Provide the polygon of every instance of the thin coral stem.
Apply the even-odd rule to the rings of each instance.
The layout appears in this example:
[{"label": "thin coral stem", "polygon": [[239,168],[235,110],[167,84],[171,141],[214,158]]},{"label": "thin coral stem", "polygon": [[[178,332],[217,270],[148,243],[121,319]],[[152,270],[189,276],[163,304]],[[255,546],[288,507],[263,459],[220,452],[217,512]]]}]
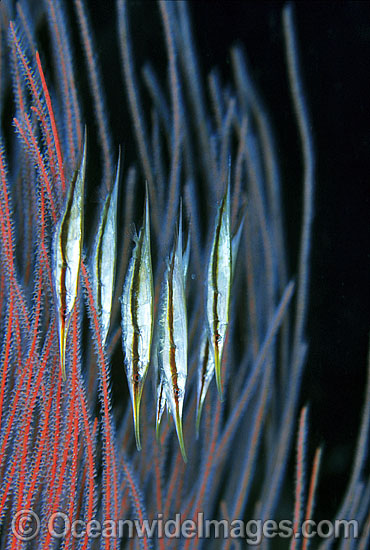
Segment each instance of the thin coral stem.
[{"label": "thin coral stem", "polygon": [[51,459],[50,476],[50,480],[48,485],[48,489],[51,497],[53,496],[54,492],[54,488],[58,461],[60,440],[62,439],[61,428],[61,410],[62,388],[62,379],[61,370],[57,375],[57,385],[55,403],[54,431],[50,434],[53,442],[53,451]]},{"label": "thin coral stem", "polygon": [[[52,144],[52,138],[48,122],[45,111],[40,99],[41,96],[40,91],[32,70],[31,69],[28,61],[22,49],[20,42],[17,37],[13,22],[10,22],[11,36],[15,46],[18,58],[25,73],[30,89],[32,98],[35,103],[36,108],[42,128],[43,133],[46,141],[48,154],[51,162],[51,166],[55,166],[55,153]],[[21,115],[27,118],[25,110],[23,111]]]},{"label": "thin coral stem", "polygon": [[54,144],[56,152],[58,167],[61,183],[62,191],[64,194],[66,188],[61,149],[58,133],[51,101],[49,92],[47,86],[41,63],[38,51],[36,51],[36,60],[39,72],[48,112],[51,124],[52,132],[54,140]]},{"label": "thin coral stem", "polygon": [[[198,513],[203,511],[202,509],[204,497],[209,483],[211,472],[214,466],[215,460],[215,452],[218,434],[219,432],[219,426],[221,411],[221,401],[218,399],[216,403],[216,407],[212,432],[212,435],[209,450],[201,478],[202,481],[198,492],[194,506],[194,510],[192,518],[195,523],[198,516]],[[188,538],[185,543],[184,550],[189,550],[190,548],[194,548],[194,539]]]},{"label": "thin coral stem", "polygon": [[48,198],[50,209],[54,224],[56,223],[57,219],[55,203],[48,171],[32,130],[31,123],[27,114],[25,116],[26,130],[24,130],[17,118],[14,118],[14,123],[19,133],[23,139],[31,154],[38,168],[41,181],[45,187]]},{"label": "thin coral stem", "polygon": [[[163,513],[162,487],[161,478],[161,474],[159,458],[159,452],[158,445],[155,441],[154,446],[154,465],[155,469],[156,489],[156,493],[157,511]],[[160,546],[161,550],[163,550],[162,545],[161,543]]]},{"label": "thin coral stem", "polygon": [[201,77],[200,77],[195,48],[191,32],[190,20],[186,3],[182,2],[177,4],[176,8],[178,9],[179,17],[178,27],[180,32],[177,33],[177,38],[180,43],[179,52],[183,60],[184,69],[190,89],[190,97],[193,113],[197,121],[197,126],[200,146],[202,151],[201,158],[203,173],[208,185],[208,191],[212,190],[217,174],[216,164],[212,149],[211,130],[205,107],[205,100]]},{"label": "thin coral stem", "polygon": [[[26,493],[24,509],[29,509],[33,500],[35,496],[36,485],[40,482],[41,469],[42,465],[42,460],[45,459],[44,453],[47,431],[49,427],[49,419],[52,408],[53,391],[51,391],[45,407],[45,413],[43,423],[43,425],[39,427],[42,428],[40,432],[40,443],[37,452],[36,458],[32,472],[32,475],[27,493]],[[54,372],[57,370],[55,368]]]},{"label": "thin coral stem", "polygon": [[[31,423],[36,400],[42,380],[49,356],[54,335],[54,331],[52,329],[51,334],[47,340],[46,344],[46,349],[38,372],[36,381],[33,387],[28,405],[25,409],[25,417],[22,423],[21,431],[22,449],[20,457],[20,476],[18,480],[18,496],[17,511],[19,511],[23,508],[24,496],[24,491],[26,482],[27,462],[27,454],[29,451],[29,441],[31,429]],[[19,542],[14,537],[12,544],[12,548],[18,547]],[[29,388],[31,388],[32,375],[29,378]],[[27,394],[31,391],[28,389]]]},{"label": "thin coral stem", "polygon": [[9,309],[7,317],[7,328],[5,342],[5,351],[2,364],[3,366],[1,373],[0,394],[0,427],[2,427],[2,419],[3,409],[5,394],[5,385],[7,380],[8,374],[8,370],[10,366],[10,352],[12,336],[12,332],[14,311],[14,304],[11,298],[9,305]]},{"label": "thin coral stem", "polygon": [[[41,307],[41,284],[38,284],[38,293],[36,303],[36,307],[31,334],[32,334],[32,338],[25,367],[22,369],[17,388],[12,405],[12,409],[8,417],[7,428],[3,431],[4,435],[1,443],[0,458],[0,465],[1,465],[5,455],[5,451],[8,443],[13,424],[16,414],[18,402],[21,398],[22,395],[21,390],[25,381],[26,387],[26,400],[29,396],[30,381],[31,379],[32,366],[35,361],[37,354],[36,348],[38,337]],[[41,274],[39,271],[38,276],[38,282],[41,283]]]},{"label": "thin coral stem", "polygon": [[[86,522],[92,521],[94,512],[95,490],[94,477],[95,479],[95,469],[93,451],[94,432],[97,428],[97,418],[92,432],[90,430],[89,419],[82,388],[82,384],[80,381],[80,392],[79,392],[81,416],[84,429],[84,434],[87,452],[88,472],[88,492],[86,516]],[[82,550],[84,550],[88,547],[89,541],[88,533],[85,534]]]},{"label": "thin coral stem", "polygon": [[313,208],[315,161],[314,150],[308,110],[303,89],[302,79],[300,74],[297,41],[294,29],[292,5],[287,5],[283,12],[283,19],[286,48],[286,55],[288,66],[288,73],[293,104],[295,110],[299,132],[301,137],[304,167],[304,186],[302,232],[301,237],[299,261],[296,312],[296,321],[294,337],[294,349],[298,349],[304,333],[308,298],[308,288],[310,264],[309,260],[311,245],[311,228],[313,217]]},{"label": "thin coral stem", "polygon": [[173,33],[174,19],[173,6],[169,3],[161,1],[159,4],[164,28],[169,62],[170,86],[172,109],[172,138],[173,144],[171,154],[171,164],[169,180],[169,194],[167,212],[166,226],[167,230],[162,243],[167,248],[173,229],[173,224],[177,208],[179,189],[179,181],[181,164],[181,145],[182,115],[182,105],[179,78],[177,66],[177,55],[176,46]]},{"label": "thin coral stem", "polygon": [[2,232],[6,233],[2,241],[4,243],[5,247],[7,261],[7,265],[9,272],[10,279],[13,280],[14,270],[14,244],[12,235],[11,214],[11,206],[8,191],[8,185],[6,175],[6,169],[3,148],[0,141],[0,167],[1,189],[1,207],[0,211]]},{"label": "thin coral stem", "polygon": [[[84,260],[81,264],[81,269],[83,280],[87,295],[89,309],[91,313],[91,317],[94,334],[96,338],[96,348],[100,371],[101,381],[101,390],[104,424],[105,452],[106,468],[104,472],[105,480],[105,497],[108,508],[113,501],[113,512],[110,513],[111,517],[109,519],[118,519],[117,474],[117,466],[114,447],[112,429],[112,423],[110,413],[110,401],[108,387],[108,376],[106,360],[100,332],[100,322],[96,311],[92,289]],[[111,497],[111,485],[113,493]]]},{"label": "thin coral stem", "polygon": [[294,284],[290,283],[287,287],[272,320],[264,341],[259,353],[247,384],[244,390],[241,394],[227,423],[220,441],[217,446],[216,453],[216,460],[218,460],[224,453],[228,443],[233,434],[240,416],[241,415],[258,379],[269,349],[283,320],[286,309],[292,297],[294,288]]},{"label": "thin coral stem", "polygon": [[291,550],[296,550],[300,541],[296,535],[300,530],[303,517],[303,512],[305,489],[305,477],[306,471],[305,458],[307,434],[307,407],[304,407],[301,412],[300,416],[297,448],[296,471],[296,481],[295,500],[293,526],[293,535],[290,546]]},{"label": "thin coral stem", "polygon": [[16,7],[17,13],[22,24],[22,28],[24,32],[24,36],[25,36],[27,40],[27,44],[31,50],[33,55],[34,53],[35,55],[36,49],[35,44],[27,17],[29,17],[29,15],[27,12],[27,16],[24,10],[24,5],[23,7],[19,1],[16,5]]},{"label": "thin coral stem", "polygon": [[[253,477],[253,470],[255,466],[258,448],[259,443],[262,435],[262,428],[266,412],[266,406],[270,383],[271,375],[271,368],[267,368],[258,405],[258,409],[253,422],[253,430],[250,443],[247,448],[245,467],[243,463],[243,474],[240,485],[235,500],[235,504],[232,511],[232,517],[237,518],[241,517],[249,495],[250,487]],[[231,542],[230,537],[225,541],[224,550],[229,550]]]},{"label": "thin coral stem", "polygon": [[[69,153],[72,166],[75,166],[77,153],[81,149],[82,143],[81,119],[74,76],[72,66],[71,55],[69,49],[69,43],[62,15],[61,17],[59,2],[54,2],[51,0],[47,0],[51,24],[55,55],[58,60],[58,65],[61,70],[62,99],[65,106],[65,112],[67,131],[68,154]],[[75,131],[77,138],[77,143],[74,142]]]},{"label": "thin coral stem", "polygon": [[[312,520],[312,514],[313,514],[316,491],[318,479],[318,475],[320,467],[322,451],[322,448],[318,448],[315,453],[312,471],[310,480],[306,510],[305,517],[305,521]],[[302,550],[308,550],[309,548],[310,539],[306,536],[303,541]]]},{"label": "thin coral stem", "polygon": [[[129,29],[129,21],[127,11],[127,4],[126,0],[117,0],[118,28],[120,50],[122,61],[123,74],[127,92],[130,108],[130,113],[133,121],[135,132],[135,137],[137,142],[145,177],[148,182],[151,204],[153,209],[156,213],[156,197],[155,180],[152,166],[152,154],[149,148],[148,135],[146,124],[144,120],[138,84],[134,70]],[[155,230],[158,235],[160,228],[158,216],[154,216],[155,226]]]},{"label": "thin coral stem", "polygon": [[[72,464],[70,477],[71,479],[71,486],[69,492],[69,499],[67,511],[68,516],[71,522],[75,520],[75,506],[77,486],[77,478],[78,442],[79,433],[78,426],[78,414],[76,409],[71,427],[73,435],[73,439],[71,447],[72,451]],[[79,316],[78,309],[76,306],[73,311],[72,320],[72,376],[71,385],[75,387],[77,386],[77,369],[79,366],[79,347],[78,343],[79,333],[78,326]],[[69,549],[73,542],[71,531],[69,531],[66,536],[65,545]],[[75,396],[76,400],[77,402],[77,396]]]},{"label": "thin coral stem", "polygon": [[[76,385],[71,384],[71,386],[68,410],[68,415],[66,421],[66,432],[64,442],[63,441],[64,447],[58,470],[56,477],[57,478],[55,486],[50,492],[49,517],[59,509],[60,504],[64,491],[64,486],[65,482],[69,477],[67,473],[67,463],[72,445],[73,424],[75,415],[77,417],[76,402],[76,396],[77,390]],[[43,548],[46,550],[54,543],[51,539],[51,531],[47,529],[47,532]],[[68,494],[70,490],[70,486],[69,484]]]},{"label": "thin coral stem", "polygon": [[88,74],[90,82],[98,125],[99,138],[101,143],[103,162],[103,180],[107,189],[110,190],[113,171],[111,155],[112,147],[108,126],[109,126],[106,111],[104,93],[101,83],[101,78],[99,69],[93,51],[93,45],[91,35],[91,30],[89,30],[86,11],[82,0],[75,0],[75,5],[82,37],[82,40],[88,67]]}]

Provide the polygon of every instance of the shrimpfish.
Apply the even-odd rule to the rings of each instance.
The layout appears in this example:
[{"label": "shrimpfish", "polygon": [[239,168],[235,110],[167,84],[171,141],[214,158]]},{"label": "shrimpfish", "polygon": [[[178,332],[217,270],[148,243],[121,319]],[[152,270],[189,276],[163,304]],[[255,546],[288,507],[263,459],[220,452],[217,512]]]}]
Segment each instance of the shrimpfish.
[{"label": "shrimpfish", "polygon": [[84,187],[86,163],[86,130],[85,132],[83,150],[79,167],[75,172],[71,182],[63,212],[55,231],[53,242],[53,276],[54,292],[58,315],[58,327],[61,367],[63,380],[66,381],[65,356],[67,335],[71,316],[77,295],[81,258],[83,238]]},{"label": "shrimpfish", "polygon": [[119,153],[115,182],[112,190],[107,196],[102,211],[94,245],[94,249],[92,263],[93,285],[98,316],[100,320],[103,344],[105,344],[109,329],[114,288],[116,262],[117,207],[118,188],[120,167],[120,155]]},{"label": "shrimpfish", "polygon": [[207,275],[206,308],[206,312],[209,338],[215,366],[217,389],[222,397],[221,365],[224,344],[229,318],[230,293],[232,274],[232,255],[230,221],[230,186],[228,183],[226,191],[218,210],[210,256]]},{"label": "shrimpfish", "polygon": [[132,403],[135,435],[137,449],[141,450],[140,435],[140,407],[142,392],[150,361],[153,325],[153,281],[151,257],[148,191],[146,191],[143,226],[140,230],[139,235],[134,237],[135,247],[132,254],[124,284],[121,300],[122,328],[122,338],[125,366]]},{"label": "shrimpfish", "polygon": [[184,461],[187,461],[182,428],[182,415],[187,374],[187,318],[185,294],[186,277],[189,255],[189,239],[184,254],[182,240],[182,212],[180,207],[179,221],[172,253],[168,259],[162,289],[159,311],[157,346],[157,357],[159,372],[159,383],[156,390],[161,393],[157,395],[157,430],[165,405],[170,409],[175,425],[181,451]]},{"label": "shrimpfish", "polygon": [[[200,420],[204,402],[208,389],[210,383],[214,375],[215,369],[215,365],[214,354],[211,349],[212,335],[211,330],[204,330],[201,338],[199,358],[198,377],[197,411],[196,420],[196,433],[198,438],[199,430]],[[236,233],[233,237],[231,243],[232,258],[231,259],[231,278],[232,280],[235,270],[236,260],[238,252],[244,219],[242,219]]]}]

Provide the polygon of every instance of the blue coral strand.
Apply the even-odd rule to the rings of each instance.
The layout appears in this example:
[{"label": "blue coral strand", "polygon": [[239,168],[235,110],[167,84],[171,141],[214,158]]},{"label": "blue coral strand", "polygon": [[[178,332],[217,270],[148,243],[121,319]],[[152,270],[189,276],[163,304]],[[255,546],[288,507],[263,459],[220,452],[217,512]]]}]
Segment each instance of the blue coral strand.
[{"label": "blue coral strand", "polygon": [[[225,86],[216,70],[205,79],[199,70],[187,3],[167,1],[144,3],[116,0],[116,31],[108,30],[109,47],[95,39],[85,0],[1,1],[0,6],[0,516],[0,547],[8,550],[97,549],[229,549],[237,541],[245,545],[247,531],[239,531],[240,541],[214,536],[211,544],[204,540],[200,518],[231,524],[246,518],[261,521],[274,519],[279,505],[291,515],[291,534],[298,533],[303,520],[313,518],[320,495],[320,465],[327,460],[325,453],[310,444],[310,405],[299,410],[300,387],[307,351],[306,334],[315,154],[300,76],[291,6],[282,12],[289,82],[302,145],[304,175],[299,259],[290,279],[285,246],[278,160],[270,125],[240,48],[231,51],[232,80]],[[368,547],[369,484],[365,467],[369,433],[370,385],[369,381],[352,474],[338,513],[358,521],[360,537],[347,545],[360,550]],[[176,518],[193,521],[191,530],[183,528],[175,540],[161,522]],[[308,540],[280,538],[281,547],[308,550]],[[286,482],[291,457],[296,457],[296,485]],[[134,53],[138,45],[146,64],[137,68]],[[143,28],[155,32],[155,48],[145,39]],[[124,144],[125,154],[115,167],[119,143]],[[122,71],[109,72],[108,60]],[[140,34],[130,34],[133,19]]]}]

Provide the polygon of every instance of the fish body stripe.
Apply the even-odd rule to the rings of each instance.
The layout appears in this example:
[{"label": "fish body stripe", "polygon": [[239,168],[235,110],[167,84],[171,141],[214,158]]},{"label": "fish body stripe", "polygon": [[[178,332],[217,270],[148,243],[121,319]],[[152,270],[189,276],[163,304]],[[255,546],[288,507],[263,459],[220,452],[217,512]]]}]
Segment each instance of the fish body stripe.
[{"label": "fish body stripe", "polygon": [[174,314],[173,291],[173,277],[175,256],[174,254],[171,263],[171,267],[168,280],[168,314],[167,318],[168,320],[169,340],[170,344],[169,355],[169,361],[171,373],[171,378],[174,397],[177,409],[179,404],[178,393],[179,390],[178,385],[178,376],[176,364],[176,346],[174,340]]},{"label": "fish body stripe", "polygon": [[139,375],[139,371],[138,367],[139,363],[139,342],[140,330],[138,322],[138,313],[139,303],[138,303],[140,291],[140,261],[137,259],[141,257],[142,251],[143,232],[139,237],[137,256],[134,261],[133,274],[130,291],[130,306],[131,320],[133,328],[132,341],[132,357],[133,369],[132,382],[134,385],[134,391],[137,392],[138,384],[137,376]]},{"label": "fish body stripe", "polygon": [[219,208],[211,251],[208,269],[208,280],[206,304],[207,319],[210,344],[211,344],[216,373],[216,380],[220,395],[222,393],[220,368],[226,332],[229,320],[229,310],[230,292],[232,273],[232,257],[230,229],[230,206],[229,185]]},{"label": "fish body stripe", "polygon": [[205,345],[203,361],[202,365],[201,380],[200,392],[199,401],[202,399],[202,395],[204,390],[204,387],[206,382],[206,378],[208,373],[209,349],[209,342],[208,337],[205,344]]},{"label": "fish body stripe", "polygon": [[220,216],[219,222],[216,229],[215,242],[213,253],[212,262],[212,272],[213,294],[213,335],[215,348],[218,354],[218,336],[219,322],[217,305],[218,303],[218,278],[219,256],[219,244],[222,221],[222,216]]},{"label": "fish body stripe", "polygon": [[[129,382],[138,375],[142,377],[145,373],[149,362],[151,342],[152,316],[152,304],[151,271],[150,260],[146,261],[143,257],[150,253],[145,247],[144,239],[142,233],[137,241],[135,250],[131,259],[125,283],[122,298],[122,332],[126,366],[128,375],[130,379]],[[144,345],[140,345],[140,338],[144,338]]]},{"label": "fish body stripe", "polygon": [[[109,205],[110,201],[110,197],[108,197],[106,202],[104,206],[102,225],[100,231],[99,239],[97,247],[97,262],[96,269],[97,271],[96,276],[96,280],[99,281],[99,275],[102,271],[103,242],[103,238],[102,237],[104,234],[108,217]],[[99,282],[97,285],[97,308],[100,315],[102,312],[102,286]]]}]

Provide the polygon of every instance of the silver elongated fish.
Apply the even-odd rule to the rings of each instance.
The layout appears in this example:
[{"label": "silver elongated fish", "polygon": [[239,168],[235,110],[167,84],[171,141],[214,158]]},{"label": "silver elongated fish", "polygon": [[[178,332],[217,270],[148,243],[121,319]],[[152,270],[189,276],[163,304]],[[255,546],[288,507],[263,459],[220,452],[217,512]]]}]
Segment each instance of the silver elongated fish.
[{"label": "silver elongated fish", "polygon": [[122,328],[122,337],[125,366],[132,403],[135,435],[137,449],[141,450],[140,435],[140,405],[143,388],[149,365],[152,340],[153,318],[153,282],[151,258],[148,191],[146,191],[143,226],[140,230],[139,235],[134,237],[135,245],[124,284],[121,300]]},{"label": "silver elongated fish", "polygon": [[66,381],[65,356],[67,336],[70,321],[77,294],[82,250],[83,236],[84,187],[86,164],[86,129],[85,131],[83,149],[79,167],[75,172],[71,182],[63,212],[55,230],[53,242],[53,273],[54,294],[56,302],[58,315],[58,327],[61,367],[63,380]]},{"label": "silver elongated fish", "polygon": [[[198,438],[199,432],[200,420],[204,402],[208,389],[210,383],[214,375],[215,367],[214,357],[210,345],[209,331],[204,330],[201,339],[199,359],[198,378],[198,393],[197,404],[196,427],[196,434]],[[234,274],[236,262],[240,241],[244,220],[243,218],[236,233],[233,237],[231,246],[232,252],[232,278]]]},{"label": "silver elongated fish", "polygon": [[218,210],[210,256],[207,275],[206,312],[209,338],[215,366],[217,388],[219,393],[222,397],[221,364],[224,344],[229,317],[230,294],[232,275],[232,251],[230,221],[230,186],[228,183],[226,191]]},{"label": "silver elongated fish", "polygon": [[[158,341],[155,345],[155,350],[153,360],[154,367],[156,372],[156,393],[157,397],[156,418],[156,437],[158,442],[159,440],[161,419],[167,403],[167,405],[168,413],[171,414],[171,411],[168,405],[166,399],[166,394],[164,388],[163,380],[159,371],[157,357],[157,353]],[[187,239],[186,247],[182,257],[183,261],[183,273],[185,285],[186,281],[190,252],[190,233]]]},{"label": "silver elongated fish", "polygon": [[109,329],[112,303],[113,298],[116,262],[116,257],[117,209],[118,188],[120,168],[120,152],[119,154],[115,182],[112,190],[107,196],[103,207],[98,229],[95,240],[92,264],[93,282],[97,312],[100,319],[103,345],[105,344]]},{"label": "silver elongated fish", "polygon": [[187,269],[188,251],[183,256],[182,241],[182,215],[180,206],[180,212],[177,232],[173,249],[167,263],[162,290],[159,313],[157,358],[160,376],[160,382],[157,389],[165,394],[165,403],[161,395],[157,395],[157,419],[161,417],[166,403],[169,408],[174,421],[181,451],[184,461],[187,461],[182,428],[182,414],[187,374],[187,318],[185,294],[185,277]]}]

